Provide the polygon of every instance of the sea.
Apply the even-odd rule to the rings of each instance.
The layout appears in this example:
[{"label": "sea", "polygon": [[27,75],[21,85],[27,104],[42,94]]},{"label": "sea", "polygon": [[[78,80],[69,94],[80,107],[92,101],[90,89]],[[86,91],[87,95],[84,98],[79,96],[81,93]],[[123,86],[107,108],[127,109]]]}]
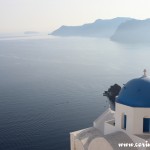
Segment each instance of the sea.
[{"label": "sea", "polygon": [[144,69],[147,69],[147,74],[150,74],[150,44],[134,43],[127,44],[114,42],[109,39],[100,38],[72,37],[56,37],[48,35],[39,35],[5,36],[0,35],[0,150],[70,150],[70,132],[71,132],[92,126],[95,119],[100,115],[109,107],[113,107],[107,98],[103,96],[103,92],[116,83],[120,85],[121,87],[131,79],[141,77]]}]

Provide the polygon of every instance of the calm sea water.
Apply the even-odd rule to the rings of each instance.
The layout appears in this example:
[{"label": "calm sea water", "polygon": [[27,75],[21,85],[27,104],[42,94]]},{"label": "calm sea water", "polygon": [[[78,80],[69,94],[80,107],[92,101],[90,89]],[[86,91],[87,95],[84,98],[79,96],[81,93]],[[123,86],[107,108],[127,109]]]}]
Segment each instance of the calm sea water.
[{"label": "calm sea water", "polygon": [[102,96],[102,93],[115,83],[117,83],[121,86],[129,80],[133,78],[141,76],[144,68],[146,68],[150,73],[150,45],[144,45],[140,44],[132,45],[127,45],[115,43],[107,39],[85,38],[64,38],[45,36],[47,37],[40,37],[33,38],[28,37],[0,38],[0,150],[69,150],[69,132],[92,126],[92,122],[106,109],[108,108],[109,104],[106,98]]}]

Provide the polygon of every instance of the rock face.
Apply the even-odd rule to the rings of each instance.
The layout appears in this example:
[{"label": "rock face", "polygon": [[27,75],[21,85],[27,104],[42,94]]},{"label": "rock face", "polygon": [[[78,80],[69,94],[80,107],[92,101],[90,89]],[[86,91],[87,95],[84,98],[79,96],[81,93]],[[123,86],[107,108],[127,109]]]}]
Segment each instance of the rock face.
[{"label": "rock face", "polygon": [[97,20],[93,23],[86,24],[79,26],[62,26],[58,29],[51,33],[51,35],[58,36],[79,36],[96,37],[104,37],[108,38],[108,37],[110,38],[114,33],[120,24],[121,24],[131,19],[131,18],[118,17],[118,18],[104,20],[100,19]]},{"label": "rock face", "polygon": [[103,96],[107,96],[108,97],[110,101],[115,102],[116,95],[117,97],[121,89],[121,87],[117,84],[112,85],[114,86],[110,86],[110,87],[107,92],[106,90],[103,94]]},{"label": "rock face", "polygon": [[121,24],[120,25],[116,31],[111,38],[111,40],[119,42],[128,43],[150,42],[150,19],[142,20],[137,20],[133,19],[131,20],[130,20]]}]

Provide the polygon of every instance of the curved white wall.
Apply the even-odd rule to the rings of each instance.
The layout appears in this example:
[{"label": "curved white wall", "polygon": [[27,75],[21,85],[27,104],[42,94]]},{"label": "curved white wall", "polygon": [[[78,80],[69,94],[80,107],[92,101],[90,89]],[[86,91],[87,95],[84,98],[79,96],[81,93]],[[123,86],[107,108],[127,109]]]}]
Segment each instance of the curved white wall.
[{"label": "curved white wall", "polygon": [[113,150],[112,146],[110,145],[106,139],[102,138],[96,138],[92,140],[89,146],[88,150]]},{"label": "curved white wall", "polygon": [[[117,103],[116,104],[115,121],[115,128],[116,126],[117,130],[121,130],[130,134],[143,134],[143,118],[150,118],[150,108],[144,108],[132,107]],[[126,114],[127,118],[127,121],[126,130],[124,129],[122,129],[123,119],[123,114]]]}]

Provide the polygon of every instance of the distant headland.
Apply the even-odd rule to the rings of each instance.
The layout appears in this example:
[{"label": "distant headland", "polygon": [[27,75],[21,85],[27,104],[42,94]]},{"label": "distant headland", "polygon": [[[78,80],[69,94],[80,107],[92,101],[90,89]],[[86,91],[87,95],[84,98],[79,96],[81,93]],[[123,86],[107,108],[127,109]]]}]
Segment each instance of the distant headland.
[{"label": "distant headland", "polygon": [[123,17],[116,17],[118,18],[108,19],[99,19],[92,23],[85,24],[80,26],[64,26],[64,25],[59,28],[51,33],[50,34],[50,35],[57,36],[64,36],[62,37],[71,36],[76,36],[89,37],[93,37],[108,38],[112,40],[113,41],[127,43],[133,42],[131,43],[144,42],[150,42],[150,29],[149,31],[150,23],[150,19],[140,20],[135,19],[131,18]]}]

